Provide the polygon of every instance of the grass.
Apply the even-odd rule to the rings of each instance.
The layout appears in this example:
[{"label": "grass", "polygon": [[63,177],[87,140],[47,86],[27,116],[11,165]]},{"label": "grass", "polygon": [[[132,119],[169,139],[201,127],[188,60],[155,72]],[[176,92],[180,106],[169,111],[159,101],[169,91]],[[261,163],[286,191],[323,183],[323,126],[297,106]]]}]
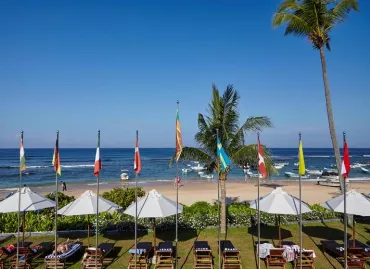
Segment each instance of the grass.
[{"label": "grass", "polygon": [[[315,223],[305,224],[303,230],[303,244],[305,249],[313,249],[316,254],[315,264],[317,269],[342,268],[342,265],[333,257],[321,251],[320,240],[336,240],[343,243],[343,224],[338,222],[332,223]],[[194,240],[207,240],[211,246],[214,259],[214,267],[218,269],[218,260],[216,240],[217,240],[217,229],[208,229],[197,232],[191,230],[179,231],[179,242],[178,246],[179,260],[179,268],[185,269],[193,267],[193,260],[192,247]],[[254,250],[254,244],[257,239],[255,229],[245,227],[233,228],[228,229],[226,238],[231,240],[233,243],[241,252],[243,268],[257,268]],[[108,268],[113,269],[126,267],[128,264],[129,255],[128,251],[134,246],[134,236],[133,232],[119,235],[120,236],[108,236],[99,238],[99,242],[115,242],[115,247]],[[299,244],[299,229],[298,225],[282,225],[282,238]],[[370,241],[370,224],[366,224],[358,223],[356,227],[356,239],[369,245]],[[278,244],[276,227],[261,227],[261,234],[262,240],[267,240],[276,245]],[[157,242],[169,240],[173,240],[175,236],[173,231],[169,232],[157,233]],[[25,239],[35,244],[47,241],[53,241],[53,236],[44,236],[42,237],[30,237]],[[141,233],[139,236],[139,241],[153,241],[153,233],[145,234]],[[82,267],[79,261],[80,255],[69,268],[80,268]],[[43,268],[42,259],[37,263],[33,264],[34,268]],[[95,244],[95,237],[90,238],[90,244]],[[14,238],[9,241],[2,244],[3,245],[13,243]],[[87,238],[81,238],[86,246],[87,244]],[[261,260],[261,268],[266,268],[264,262]],[[290,262],[286,268],[294,268]],[[352,230],[349,228],[347,233],[351,234]],[[66,240],[61,237],[60,241]],[[366,268],[370,268],[369,264]]]}]

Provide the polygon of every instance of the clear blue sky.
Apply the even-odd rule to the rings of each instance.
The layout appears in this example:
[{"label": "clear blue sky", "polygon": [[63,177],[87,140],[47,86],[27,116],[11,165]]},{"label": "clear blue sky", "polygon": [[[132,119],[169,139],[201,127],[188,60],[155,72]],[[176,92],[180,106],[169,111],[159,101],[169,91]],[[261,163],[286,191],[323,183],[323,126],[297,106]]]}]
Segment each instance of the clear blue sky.
[{"label": "clear blue sky", "polygon": [[[18,147],[20,129],[25,130],[25,147],[53,147],[56,129],[60,130],[60,147],[96,147],[96,130],[102,131],[102,147],[134,147],[135,129],[139,129],[141,147],[174,147],[174,139],[176,99],[180,100],[180,118],[185,145],[195,145],[194,136],[197,130],[197,113],[204,113],[211,96],[211,86],[213,82],[222,90],[230,83],[241,93],[240,112],[242,120],[252,115],[265,115],[271,118],[275,127],[262,133],[262,142],[271,147],[296,147],[298,131],[303,133],[305,147],[330,147],[319,53],[313,50],[307,40],[283,36],[284,28],[275,30],[271,26],[272,16],[280,1],[117,1],[0,1],[0,98],[0,147]],[[370,1],[360,0],[360,13],[351,15],[346,23],[338,26],[332,33],[332,52],[327,53],[328,69],[337,132],[346,131],[352,147],[370,147],[370,93],[369,89],[370,81]],[[256,136],[246,138],[255,143]]]}]

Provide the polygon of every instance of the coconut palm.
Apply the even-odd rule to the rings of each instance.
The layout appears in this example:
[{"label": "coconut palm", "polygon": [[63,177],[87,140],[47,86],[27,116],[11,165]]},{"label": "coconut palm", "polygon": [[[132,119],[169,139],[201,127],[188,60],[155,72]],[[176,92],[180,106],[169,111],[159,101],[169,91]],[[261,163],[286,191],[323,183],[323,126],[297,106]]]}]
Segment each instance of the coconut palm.
[{"label": "coconut palm", "polygon": [[327,113],[330,133],[338,170],[340,167],[340,154],[336,136],[331,100],[325,55],[325,46],[330,52],[330,31],[338,24],[345,21],[351,10],[359,11],[357,0],[284,0],[273,17],[273,27],[277,27],[286,24],[285,35],[294,35],[300,37],[306,37],[313,46],[313,48],[319,50],[320,54],[325,93]]},{"label": "coconut palm", "polygon": [[[184,147],[180,159],[197,161],[204,163],[208,171],[217,171],[220,179],[221,193],[221,232],[226,233],[226,183],[228,171],[222,172],[217,160],[217,146],[216,139],[218,130],[220,139],[224,149],[233,163],[239,166],[250,165],[257,166],[257,151],[256,144],[245,145],[245,136],[247,132],[252,132],[261,131],[263,128],[272,126],[270,119],[267,117],[250,117],[239,127],[239,115],[237,108],[240,98],[238,92],[234,89],[232,85],[228,85],[222,96],[220,94],[218,89],[213,84],[213,95],[208,107],[208,115],[198,114],[198,125],[199,131],[195,134],[195,139],[199,147]],[[269,150],[265,149],[265,160],[267,167],[271,172],[274,169],[271,161]]]}]

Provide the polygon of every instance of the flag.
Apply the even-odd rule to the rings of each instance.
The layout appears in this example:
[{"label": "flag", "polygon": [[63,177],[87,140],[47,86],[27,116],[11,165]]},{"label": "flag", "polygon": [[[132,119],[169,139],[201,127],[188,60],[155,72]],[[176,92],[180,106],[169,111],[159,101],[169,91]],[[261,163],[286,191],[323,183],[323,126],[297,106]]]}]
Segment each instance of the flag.
[{"label": "flag", "polygon": [[301,140],[300,139],[299,148],[299,174],[301,175],[305,175],[306,171],[305,170],[305,163],[303,149],[303,145]]},{"label": "flag", "polygon": [[53,157],[52,164],[54,168],[54,170],[60,177],[61,175],[60,156],[59,153],[59,135],[57,135],[56,143],[55,145]]},{"label": "flag", "polygon": [[135,174],[139,174],[141,170],[141,163],[139,150],[138,143],[138,131],[136,131],[136,145],[135,149],[134,164],[134,171],[137,173]]},{"label": "flag", "polygon": [[177,108],[176,117],[176,151],[175,155],[176,161],[178,161],[182,152],[182,137],[179,118],[179,112]]},{"label": "flag", "polygon": [[175,184],[180,184],[181,182],[181,178],[179,177],[175,177]]},{"label": "flag", "polygon": [[345,180],[348,176],[350,171],[350,159],[349,155],[348,148],[346,140],[344,141],[343,158],[341,170],[341,174]]},{"label": "flag", "polygon": [[20,171],[22,171],[26,170],[26,161],[24,149],[23,144],[23,131],[21,135],[20,148]]},{"label": "flag", "polygon": [[102,164],[100,154],[100,130],[98,133],[98,142],[97,146],[95,159],[94,174],[95,176],[99,176],[100,171],[102,168]]},{"label": "flag", "polygon": [[262,147],[261,146],[259,138],[258,139],[258,163],[259,167],[258,167],[260,174],[264,177],[262,178],[267,178],[267,172],[264,160]]},{"label": "flag", "polygon": [[230,161],[229,158],[224,150],[220,141],[219,137],[217,135],[217,155],[218,155],[222,170],[222,172],[225,172],[229,166],[230,165]]}]

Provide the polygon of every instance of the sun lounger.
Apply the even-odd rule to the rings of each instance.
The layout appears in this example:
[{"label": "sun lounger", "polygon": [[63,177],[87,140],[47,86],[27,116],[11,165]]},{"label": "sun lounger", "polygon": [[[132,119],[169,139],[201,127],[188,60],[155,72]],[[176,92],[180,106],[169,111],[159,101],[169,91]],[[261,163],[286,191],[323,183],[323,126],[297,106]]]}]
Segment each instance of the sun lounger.
[{"label": "sun lounger", "polygon": [[152,244],[151,242],[138,242],[136,248],[132,249],[129,250],[130,255],[129,262],[129,268],[127,269],[135,269],[135,251],[136,253],[136,268],[139,269],[147,269],[150,267],[149,256],[151,253],[153,249]]},{"label": "sun lounger", "polygon": [[234,247],[234,246],[230,240],[221,240],[220,242],[220,246],[219,246],[222,253],[222,266],[223,268],[232,269],[237,269],[242,268],[241,264],[240,251]]},{"label": "sun lounger", "polygon": [[194,252],[194,268],[209,269],[213,269],[213,260],[212,256],[211,249],[207,241],[195,241],[193,250],[194,249],[193,254]]},{"label": "sun lounger", "polygon": [[[330,253],[335,255],[338,260],[343,263],[344,259],[344,245],[340,244],[335,241],[321,241],[323,248],[323,250]],[[363,258],[355,256],[349,252],[347,254],[347,267],[353,269],[358,268],[360,269],[365,268],[365,262]]]},{"label": "sun lounger", "polygon": [[156,252],[157,257],[157,261],[155,267],[156,268],[168,268],[173,269],[174,265],[173,253],[174,251],[173,246],[173,242],[161,242],[160,244],[159,242]]},{"label": "sun lounger", "polygon": [[[349,249],[361,249],[362,250],[361,254],[364,258],[365,260],[369,261],[370,259],[370,246],[367,245],[363,243],[356,240],[355,243],[355,247],[353,248],[353,240],[349,240],[348,243]],[[358,251],[360,250],[356,250]]]},{"label": "sun lounger", "polygon": [[78,252],[81,250],[82,243],[77,240],[73,242],[72,242],[70,247],[67,252],[60,254],[57,255],[57,259],[55,263],[55,253],[45,256],[46,269],[57,268],[63,268],[65,267],[65,263],[67,259],[73,256]]},{"label": "sun lounger", "polygon": [[300,252],[298,254],[295,260],[294,261],[294,268],[296,269],[300,268],[311,269],[315,269],[314,262],[314,256],[313,258],[314,252],[311,250],[306,250],[302,251],[302,261],[301,263]]},{"label": "sun lounger", "polygon": [[283,255],[284,251],[284,248],[272,248],[268,251],[270,251],[270,255],[266,258],[266,265],[267,269],[272,268],[281,268],[285,269],[286,264],[286,260]]},{"label": "sun lounger", "polygon": [[99,244],[97,249],[95,248],[88,248],[86,249],[82,264],[83,264],[83,268],[102,268],[103,266],[104,260],[110,253],[113,249],[114,245],[114,243],[103,243]]}]

